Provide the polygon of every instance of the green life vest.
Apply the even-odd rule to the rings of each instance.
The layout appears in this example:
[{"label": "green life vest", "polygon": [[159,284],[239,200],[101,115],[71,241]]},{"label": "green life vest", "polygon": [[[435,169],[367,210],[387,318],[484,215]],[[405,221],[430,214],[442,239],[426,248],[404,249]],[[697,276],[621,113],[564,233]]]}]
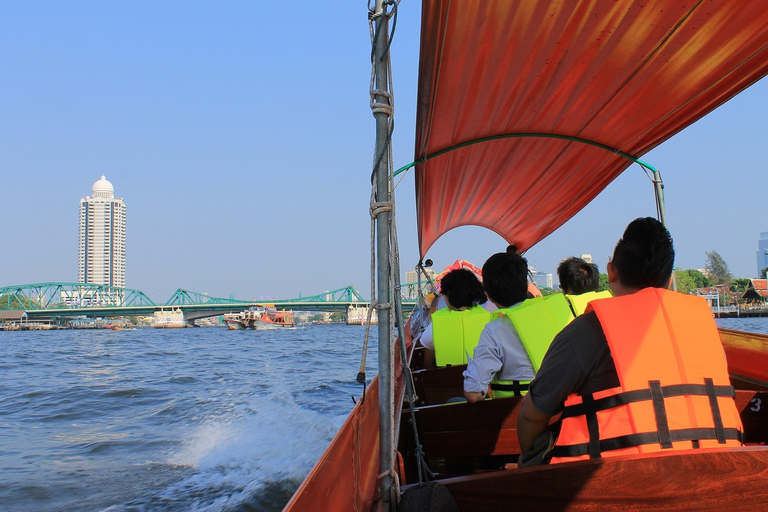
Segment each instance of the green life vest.
[{"label": "green life vest", "polygon": [[467,354],[473,355],[474,349],[478,344],[481,332],[490,319],[490,314],[483,306],[477,306],[463,311],[456,311],[446,308],[435,311],[432,315],[433,340],[435,351],[435,361],[437,366],[458,365],[467,364]]},{"label": "green life vest", "polygon": [[[534,371],[538,371],[544,356],[554,338],[574,317],[569,305],[563,294],[555,294],[544,297],[538,297],[526,300],[517,306],[497,311],[510,318],[525,349],[530,358]],[[505,381],[494,377],[491,383],[494,398],[501,398],[511,396],[520,396],[526,392],[530,381]]]},{"label": "green life vest", "polygon": [[593,300],[613,297],[609,290],[604,291],[596,292],[588,292],[578,295],[566,295],[566,297],[570,303],[574,313],[578,316],[584,313],[589,302]]}]

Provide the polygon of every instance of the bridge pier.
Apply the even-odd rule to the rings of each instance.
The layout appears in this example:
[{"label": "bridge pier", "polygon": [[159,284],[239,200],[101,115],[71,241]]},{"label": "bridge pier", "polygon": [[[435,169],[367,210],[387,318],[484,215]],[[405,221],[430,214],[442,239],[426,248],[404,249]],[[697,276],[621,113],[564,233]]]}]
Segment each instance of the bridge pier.
[{"label": "bridge pier", "polygon": [[188,326],[184,311],[179,308],[172,308],[162,308],[158,311],[154,311],[154,328],[180,328]]},{"label": "bridge pier", "polygon": [[[365,325],[368,321],[368,306],[348,306],[346,310],[347,320],[347,325]],[[375,311],[371,314],[370,323],[374,325],[378,324],[378,316]]]}]

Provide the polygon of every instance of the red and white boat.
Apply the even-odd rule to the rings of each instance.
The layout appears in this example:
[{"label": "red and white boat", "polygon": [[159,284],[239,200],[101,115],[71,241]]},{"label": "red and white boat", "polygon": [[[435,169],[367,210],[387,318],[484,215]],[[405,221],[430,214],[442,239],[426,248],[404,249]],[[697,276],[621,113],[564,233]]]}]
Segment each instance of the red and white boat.
[{"label": "red and white boat", "polygon": [[250,328],[257,330],[264,330],[288,328],[295,328],[296,326],[292,311],[279,311],[273,306],[267,306],[265,307],[257,307],[236,313],[225,314],[223,319],[225,323],[230,330],[242,330]]},{"label": "red and white boat", "polygon": [[246,317],[245,312],[241,312],[237,313],[227,313],[223,315],[223,320],[229,330],[244,330],[248,328],[249,322]]},{"label": "red and white boat", "polygon": [[274,329],[295,328],[296,326],[292,311],[279,311],[274,307],[267,307],[258,311],[250,320],[250,327],[257,330],[267,330]]}]

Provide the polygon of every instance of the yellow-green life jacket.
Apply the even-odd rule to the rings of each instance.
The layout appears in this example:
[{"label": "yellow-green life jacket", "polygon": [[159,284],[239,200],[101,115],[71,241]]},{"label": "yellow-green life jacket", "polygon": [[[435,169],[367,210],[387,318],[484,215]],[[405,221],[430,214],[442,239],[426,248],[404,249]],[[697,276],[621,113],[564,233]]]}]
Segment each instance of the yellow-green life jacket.
[{"label": "yellow-green life jacket", "polygon": [[566,295],[566,297],[570,303],[574,313],[578,316],[584,313],[588,304],[593,300],[608,298],[613,297],[609,289],[604,291],[596,292],[588,292],[578,295]]},{"label": "yellow-green life jacket", "polygon": [[[512,322],[523,345],[530,359],[535,373],[539,369],[544,356],[554,338],[574,317],[567,300],[563,294],[554,294],[544,297],[538,297],[526,300],[514,307],[498,310],[498,314],[508,316]],[[494,377],[491,383],[494,398],[501,398],[511,396],[519,396],[527,392],[530,381],[506,381]]]},{"label": "yellow-green life jacket", "polygon": [[490,314],[483,306],[478,306],[462,311],[456,311],[446,308],[435,311],[432,315],[433,340],[435,351],[435,361],[437,366],[458,365],[467,364],[467,352],[472,356],[477,345],[482,331],[485,326],[490,320]]}]

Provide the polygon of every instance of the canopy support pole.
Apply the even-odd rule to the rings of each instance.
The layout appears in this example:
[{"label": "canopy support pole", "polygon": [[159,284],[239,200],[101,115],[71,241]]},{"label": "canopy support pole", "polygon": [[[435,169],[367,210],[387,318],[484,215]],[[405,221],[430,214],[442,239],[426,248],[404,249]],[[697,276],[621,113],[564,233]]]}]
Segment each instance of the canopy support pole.
[{"label": "canopy support pole", "polygon": [[[649,166],[648,168],[652,171],[653,176],[652,181],[653,181],[657,210],[659,221],[668,229],[663,191],[664,187],[660,172],[655,168]],[[677,291],[676,278],[673,270],[670,286],[672,290]]]},{"label": "canopy support pole", "polygon": [[657,169],[651,168],[653,175],[653,179],[655,194],[657,209],[659,215],[659,219],[662,224],[667,228],[666,214],[663,193],[664,186],[661,178],[660,173]]},{"label": "canopy support pole", "polygon": [[[393,482],[391,474],[393,468],[392,435],[393,413],[391,409],[391,396],[393,392],[393,376],[391,372],[393,352],[390,337],[390,312],[388,308],[380,306],[391,304],[389,255],[390,251],[390,210],[381,207],[376,215],[377,291],[378,313],[378,362],[379,384],[379,453],[380,457],[379,476],[379,490],[384,509],[393,510],[395,505],[391,501]],[[375,170],[376,190],[375,202],[380,205],[389,203],[389,158],[387,146],[389,142],[389,114],[378,109],[374,114],[376,125],[376,144],[375,153],[378,157],[378,164]],[[374,54],[375,88],[377,92],[388,92],[388,72],[386,58],[388,50],[388,18],[382,0],[376,0],[374,16]],[[389,98],[383,94],[375,94],[374,99],[376,103],[389,104]]]}]

